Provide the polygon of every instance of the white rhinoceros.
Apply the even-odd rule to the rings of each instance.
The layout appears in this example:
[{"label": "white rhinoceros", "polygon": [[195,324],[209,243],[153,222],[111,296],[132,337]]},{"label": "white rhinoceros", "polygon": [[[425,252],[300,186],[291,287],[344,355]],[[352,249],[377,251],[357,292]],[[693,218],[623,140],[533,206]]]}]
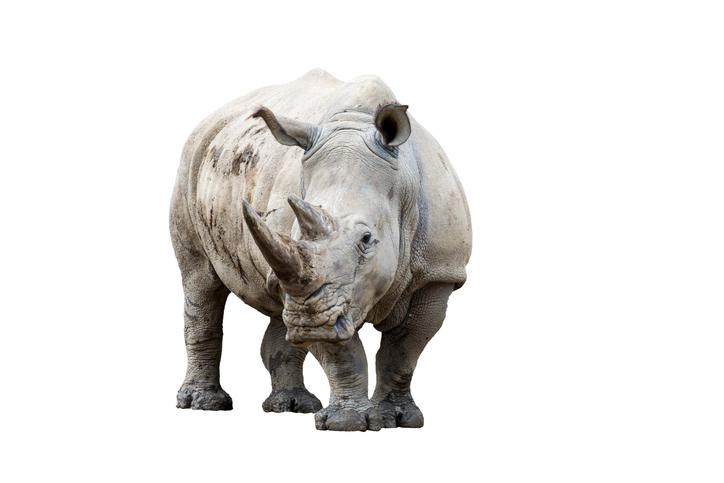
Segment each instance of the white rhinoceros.
[{"label": "white rhinoceros", "polygon": [[[424,419],[409,390],[418,356],[443,323],[449,294],[466,281],[465,267],[472,249],[469,213],[463,190],[444,152],[432,136],[410,116],[379,77],[365,76],[345,83],[318,69],[288,84],[261,88],[224,106],[201,123],[191,135],[184,148],[171,205],[170,232],[181,272],[185,299],[185,340],[188,357],[187,375],[177,395],[178,407],[211,410],[231,410],[233,401],[220,385],[219,368],[222,345],[222,318],[229,292],[271,319],[260,348],[263,361],[271,376],[272,392],[263,404],[264,411],[315,412],[316,428],[332,430],[377,430],[383,427],[421,427]],[[302,364],[309,350],[320,362],[330,382],[330,401],[326,409],[304,386]],[[366,321],[383,333],[376,360],[377,387],[369,399],[366,355],[357,332]]]}]

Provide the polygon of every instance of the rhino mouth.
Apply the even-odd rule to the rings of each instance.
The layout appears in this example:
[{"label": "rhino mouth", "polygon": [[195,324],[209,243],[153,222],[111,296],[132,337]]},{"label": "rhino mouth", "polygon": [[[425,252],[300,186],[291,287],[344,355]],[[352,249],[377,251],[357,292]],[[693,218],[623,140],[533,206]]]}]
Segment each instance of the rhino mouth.
[{"label": "rhino mouth", "polygon": [[343,342],[352,338],[356,331],[356,325],[353,320],[343,313],[336,318],[334,324],[330,325],[319,326],[287,325],[287,329],[286,340],[293,344],[302,344],[318,342]]}]

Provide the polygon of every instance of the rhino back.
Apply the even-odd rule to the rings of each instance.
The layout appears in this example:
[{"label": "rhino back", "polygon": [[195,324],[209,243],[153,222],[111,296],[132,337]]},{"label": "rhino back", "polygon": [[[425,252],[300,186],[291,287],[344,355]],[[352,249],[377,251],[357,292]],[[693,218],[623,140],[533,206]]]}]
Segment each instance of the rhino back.
[{"label": "rhino back", "polygon": [[[191,134],[184,148],[172,205],[172,232],[205,253],[222,281],[230,290],[254,308],[268,314],[281,312],[281,303],[266,292],[267,264],[244,226],[240,201],[245,198],[262,215],[271,229],[289,234],[295,217],[286,201],[289,194],[300,194],[302,149],[278,144],[260,119],[249,117],[262,104],[281,116],[319,124],[338,112],[349,109],[373,113],[378,106],[395,100],[394,94],[379,78],[372,76],[359,77],[345,84],[322,70],[315,70],[290,83],[256,90],[227,104],[204,120]],[[412,136],[402,151],[409,154],[409,171],[417,180],[408,180],[418,186],[415,215],[406,218],[414,221],[409,232],[412,242],[403,264],[396,292],[389,294],[386,312],[406,293],[430,282],[450,282],[459,287],[466,280],[465,267],[470,255],[471,235],[469,212],[461,185],[441,147],[423,127],[413,120]]]},{"label": "rhino back", "polygon": [[463,285],[466,279],[465,267],[471,255],[472,233],[469,209],[462,185],[445,153],[434,137],[420,125],[413,121],[411,143],[417,163],[420,187],[418,194],[417,206],[419,211],[418,224],[412,244],[410,266],[417,287],[431,282],[453,283],[457,289]]}]

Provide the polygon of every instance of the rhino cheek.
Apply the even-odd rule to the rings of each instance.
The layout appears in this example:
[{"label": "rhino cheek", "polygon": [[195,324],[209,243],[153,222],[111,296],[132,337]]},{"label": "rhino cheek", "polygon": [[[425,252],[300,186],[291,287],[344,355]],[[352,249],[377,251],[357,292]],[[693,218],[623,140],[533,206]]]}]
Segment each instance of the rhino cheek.
[{"label": "rhino cheek", "polygon": [[374,271],[371,273],[370,282],[371,287],[374,291],[374,295],[375,301],[379,300],[390,288],[394,280],[398,263],[397,257],[389,253],[384,252],[379,254],[379,256],[376,262]]},{"label": "rhino cheek", "polygon": [[387,291],[392,282],[383,277],[377,272],[373,272],[358,282],[353,293],[354,295],[351,305],[355,307],[356,314],[354,318],[358,323],[362,322],[369,312]]}]

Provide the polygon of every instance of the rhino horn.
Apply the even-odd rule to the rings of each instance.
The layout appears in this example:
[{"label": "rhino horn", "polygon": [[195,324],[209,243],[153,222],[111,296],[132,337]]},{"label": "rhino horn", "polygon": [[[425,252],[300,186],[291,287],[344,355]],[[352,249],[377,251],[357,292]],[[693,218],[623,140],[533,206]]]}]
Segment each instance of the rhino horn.
[{"label": "rhino horn", "polygon": [[298,244],[290,238],[272,231],[247,201],[243,201],[243,214],[247,225],[258,247],[272,270],[281,281],[292,287],[298,287],[304,285],[304,265]]},{"label": "rhino horn", "polygon": [[301,232],[302,238],[312,240],[318,239],[327,236],[332,232],[333,226],[333,221],[331,217],[320,208],[316,207],[296,196],[293,195],[288,197],[288,201],[297,219]]}]

